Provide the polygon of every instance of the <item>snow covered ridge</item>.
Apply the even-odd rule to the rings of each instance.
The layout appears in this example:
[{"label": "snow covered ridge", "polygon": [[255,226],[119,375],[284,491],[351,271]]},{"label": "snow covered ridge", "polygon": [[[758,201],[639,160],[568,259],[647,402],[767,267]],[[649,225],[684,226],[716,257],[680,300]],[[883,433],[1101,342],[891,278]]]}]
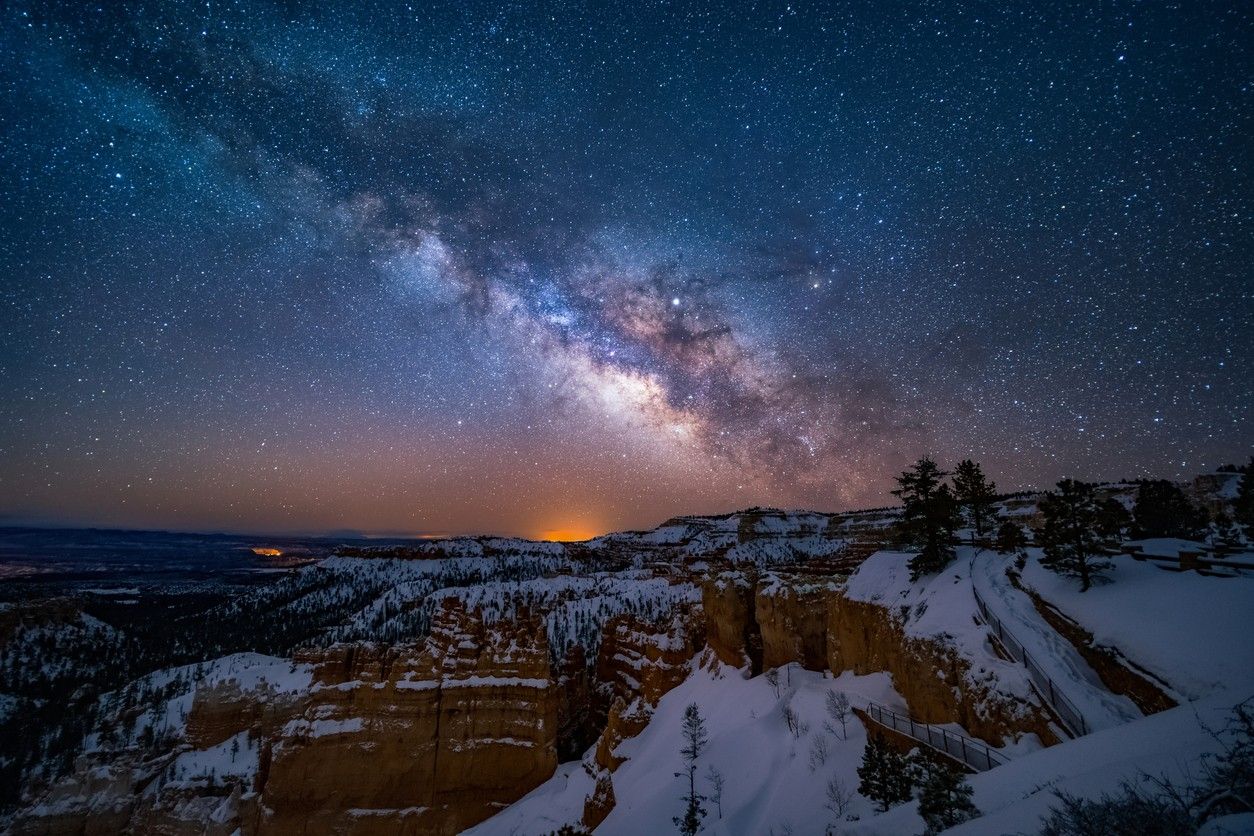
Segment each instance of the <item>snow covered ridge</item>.
[{"label": "snow covered ridge", "polygon": [[[291,660],[254,653],[238,653],[210,661],[161,670],[132,682],[125,689],[101,695],[97,716],[101,718],[99,728],[87,736],[84,751],[90,753],[111,749],[126,749],[146,738],[170,736],[173,742],[185,740],[188,718],[197,692],[227,685],[262,700],[278,695],[294,695],[307,691],[312,683],[312,667]],[[128,716],[136,717],[130,728],[114,723],[115,718]]]},{"label": "snow covered ridge", "polygon": [[418,560],[439,560],[510,557],[548,558],[573,563],[595,561],[601,552],[638,553],[643,559],[662,549],[682,548],[685,555],[702,556],[757,538],[784,538],[799,542],[811,537],[836,536],[838,530],[847,531],[873,520],[882,523],[895,517],[895,511],[842,514],[755,508],[723,515],[677,517],[649,530],[608,533],[584,542],[566,543],[499,537],[458,537],[395,545],[341,547],[336,554],[342,558]]},{"label": "snow covered ridge", "polygon": [[512,582],[501,582],[438,590],[429,597],[427,605],[434,607],[445,598],[457,598],[469,608],[479,610],[486,625],[515,619],[523,611],[543,615],[551,653],[560,660],[573,644],[581,644],[589,658],[596,658],[606,621],[624,613],[635,615],[653,624],[670,615],[680,605],[700,603],[701,593],[695,584],[645,576],[636,570],[624,573],[600,573],[589,576],[560,576]]},{"label": "snow covered ridge", "polygon": [[539,557],[561,557],[567,553],[566,543],[528,540],[521,538],[464,536],[460,537],[434,539],[398,545],[340,547],[339,554],[346,557],[369,558],[432,559],[529,555]]}]

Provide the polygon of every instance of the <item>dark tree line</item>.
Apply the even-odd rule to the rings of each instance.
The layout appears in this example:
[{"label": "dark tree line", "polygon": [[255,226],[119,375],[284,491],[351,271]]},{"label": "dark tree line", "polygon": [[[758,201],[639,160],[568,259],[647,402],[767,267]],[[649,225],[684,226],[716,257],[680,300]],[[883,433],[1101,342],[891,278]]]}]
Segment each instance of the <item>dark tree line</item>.
[{"label": "dark tree line", "polygon": [[943,759],[921,750],[908,755],[895,750],[878,735],[871,735],[864,750],[862,763],[857,770],[860,781],[859,792],[876,803],[879,810],[883,813],[893,806],[917,798],[920,816],[925,822],[928,834],[940,833],[980,814],[972,801],[972,790],[963,772]]},{"label": "dark tree line", "polygon": [[902,501],[903,508],[899,534],[904,544],[919,549],[910,563],[912,580],[943,570],[954,558],[955,532],[965,522],[970,526],[972,543],[982,540],[992,532],[997,522],[996,495],[995,485],[985,477],[979,465],[970,460],[961,461],[954,472],[952,483],[944,482],[948,472],[943,470],[928,456],[917,461],[913,467],[896,477],[898,488],[891,492]]},{"label": "dark tree line", "polygon": [[[1220,513],[1213,522],[1179,485],[1167,480],[1138,480],[1131,510],[1115,496],[1100,496],[1095,485],[1066,478],[1040,498],[1041,527],[1036,533],[1036,543],[1043,548],[1042,566],[1078,579],[1083,591],[1104,578],[1110,567],[1107,555],[1128,535],[1139,539],[1174,538],[1197,541],[1210,534],[1219,543],[1235,545],[1254,522],[1254,457],[1249,465],[1232,469],[1242,474],[1230,517]],[[1012,520],[1000,520],[996,485],[984,475],[980,465],[968,459],[957,464],[952,475],[927,456],[896,477],[897,488],[891,492],[903,502],[897,533],[899,544],[917,551],[909,563],[912,581],[942,571],[954,558],[957,530],[965,525],[970,531],[970,544],[986,543],[1007,554],[1022,553],[1028,542],[1023,527]]]},{"label": "dark tree line", "polygon": [[[1043,524],[1036,537],[1044,552],[1041,565],[1056,572],[1077,578],[1082,592],[1104,578],[1110,567],[1108,555],[1127,533],[1138,539],[1169,538],[1201,540],[1210,528],[1210,522],[1204,509],[1197,506],[1180,486],[1167,480],[1143,480],[1139,481],[1131,513],[1114,497],[1099,498],[1095,485],[1066,478],[1043,496],[1040,505]],[[1217,527],[1222,534],[1227,523],[1217,518]]]}]

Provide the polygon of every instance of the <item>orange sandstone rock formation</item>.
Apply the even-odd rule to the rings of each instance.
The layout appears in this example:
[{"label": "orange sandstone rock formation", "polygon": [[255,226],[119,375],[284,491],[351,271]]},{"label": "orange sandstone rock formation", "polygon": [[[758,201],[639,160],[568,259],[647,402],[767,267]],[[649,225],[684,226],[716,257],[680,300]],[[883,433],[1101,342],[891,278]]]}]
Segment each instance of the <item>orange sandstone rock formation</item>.
[{"label": "orange sandstone rock formation", "polygon": [[924,723],[957,722],[972,735],[995,745],[1026,733],[1035,733],[1047,744],[1057,742],[1048,713],[1038,705],[1019,699],[998,689],[994,674],[974,672],[971,663],[941,638],[923,638],[906,635],[900,617],[888,608],[870,602],[850,600],[835,589],[827,594],[827,648],[829,669],[837,673],[848,669],[859,675],[887,670],[892,675],[894,686],[907,701],[912,717]]},{"label": "orange sandstone rock formation", "polygon": [[558,691],[551,675],[547,637],[540,621],[524,617],[508,625],[485,625],[477,612],[467,612],[460,602],[448,599],[435,616],[431,636],[422,647],[401,647],[382,652],[367,650],[340,651],[318,667],[317,682],[304,715],[288,724],[273,745],[261,794],[258,833],[454,834],[486,818],[546,780],[555,771]]}]

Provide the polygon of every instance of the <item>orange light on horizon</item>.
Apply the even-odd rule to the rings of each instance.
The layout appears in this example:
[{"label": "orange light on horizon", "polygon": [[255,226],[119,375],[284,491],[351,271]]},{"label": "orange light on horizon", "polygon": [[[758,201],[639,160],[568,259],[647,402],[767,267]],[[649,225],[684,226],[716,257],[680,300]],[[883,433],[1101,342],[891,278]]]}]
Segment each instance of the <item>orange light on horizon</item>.
[{"label": "orange light on horizon", "polygon": [[267,547],[254,547],[250,550],[257,556],[267,556],[274,557],[281,556],[282,552],[278,549]]},{"label": "orange light on horizon", "polygon": [[545,541],[564,542],[573,542],[584,541],[600,535],[599,533],[590,529],[572,528],[547,529],[541,533],[540,539]]}]

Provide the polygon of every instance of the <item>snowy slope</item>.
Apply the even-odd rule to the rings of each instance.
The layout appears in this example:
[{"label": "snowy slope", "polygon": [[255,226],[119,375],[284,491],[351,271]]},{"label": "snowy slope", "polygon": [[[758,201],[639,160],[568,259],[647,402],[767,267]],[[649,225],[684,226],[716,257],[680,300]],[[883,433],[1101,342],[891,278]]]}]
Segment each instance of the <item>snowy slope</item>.
[{"label": "snowy slope", "polygon": [[[1056,802],[1055,789],[1091,798],[1118,790],[1121,780],[1135,780],[1141,772],[1167,776],[1177,781],[1195,774],[1202,754],[1217,751],[1218,745],[1206,730],[1222,728],[1236,700],[1229,695],[1213,697],[1092,734],[1032,753],[988,772],[972,776],[969,780],[975,792],[973,800],[984,816],[946,832],[958,836],[998,836],[1009,833],[1033,833],[1039,828],[1041,818]],[[842,831],[852,836],[889,836],[921,832],[924,826],[913,805],[908,803]]]},{"label": "snowy slope", "polygon": [[1254,631],[1250,627],[1254,614],[1254,576],[1247,573],[1233,578],[1206,576],[1193,572],[1174,572],[1123,555],[1114,559],[1109,582],[1080,593],[1076,582],[1040,567],[1038,550],[1031,550],[1023,574],[1023,581],[1091,633],[1097,643],[1116,647],[1129,659],[1166,682],[1186,698],[1195,699],[1229,687],[1254,693]]},{"label": "snowy slope", "polygon": [[169,735],[176,739],[182,738],[197,689],[215,687],[231,681],[242,691],[262,693],[267,695],[292,694],[308,690],[312,682],[312,666],[286,659],[254,653],[237,653],[208,662],[164,669],[137,680],[122,690],[101,695],[98,716],[107,720],[138,709],[144,709],[132,727],[124,733],[121,729],[113,728],[107,742],[97,730],[86,737],[84,751],[94,752],[104,748],[126,748],[137,744],[146,727],[156,736]]},{"label": "snowy slope", "polygon": [[683,604],[700,602],[700,590],[692,583],[674,583],[633,570],[621,573],[595,573],[591,575],[565,575],[518,581],[495,582],[437,590],[425,605],[432,606],[444,598],[458,598],[470,609],[478,609],[488,624],[514,618],[521,609],[544,616],[551,652],[558,659],[575,643],[582,644],[588,656],[593,659],[600,645],[604,624],[611,618],[622,613],[631,613],[655,623]]},{"label": "snowy slope", "polygon": [[1057,632],[1040,616],[1028,595],[1013,586],[1005,572],[1010,565],[1006,555],[983,550],[971,556],[972,582],[992,612],[1021,644],[1054,683],[1078,709],[1090,729],[1101,729],[1123,724],[1143,715],[1128,697],[1112,694],[1071,643]]},{"label": "snowy slope", "polygon": [[[856,770],[867,738],[863,725],[851,717],[847,740],[824,729],[826,691],[844,690],[856,706],[871,700],[901,709],[905,705],[886,674],[856,677],[849,673],[837,678],[791,666],[781,674],[779,697],[764,675],[745,680],[742,671],[724,667],[694,670],[692,677],[662,698],[649,725],[638,737],[622,743],[616,753],[630,758],[612,775],[618,804],[596,831],[599,836],[629,836],[676,831],[671,819],[682,812],[686,780],[674,776],[684,768],[679,755],[682,715],[688,703],[698,704],[709,733],[709,747],[699,760],[699,777],[712,765],[725,776],[721,819],[716,805],[710,803],[703,832],[717,836],[772,833],[819,834],[836,816],[824,807],[828,782],[834,780],[850,791],[857,788]],[[512,806],[467,833],[479,836],[510,836],[543,833],[579,819],[594,783],[578,764],[564,764],[552,779]],[[790,733],[783,717],[783,705],[789,704],[808,728],[797,738]],[[821,739],[827,747],[826,761],[811,768],[811,751]],[[868,815],[873,806],[864,799],[854,798],[850,811]],[[700,792],[709,793],[709,781],[701,778]]]}]

